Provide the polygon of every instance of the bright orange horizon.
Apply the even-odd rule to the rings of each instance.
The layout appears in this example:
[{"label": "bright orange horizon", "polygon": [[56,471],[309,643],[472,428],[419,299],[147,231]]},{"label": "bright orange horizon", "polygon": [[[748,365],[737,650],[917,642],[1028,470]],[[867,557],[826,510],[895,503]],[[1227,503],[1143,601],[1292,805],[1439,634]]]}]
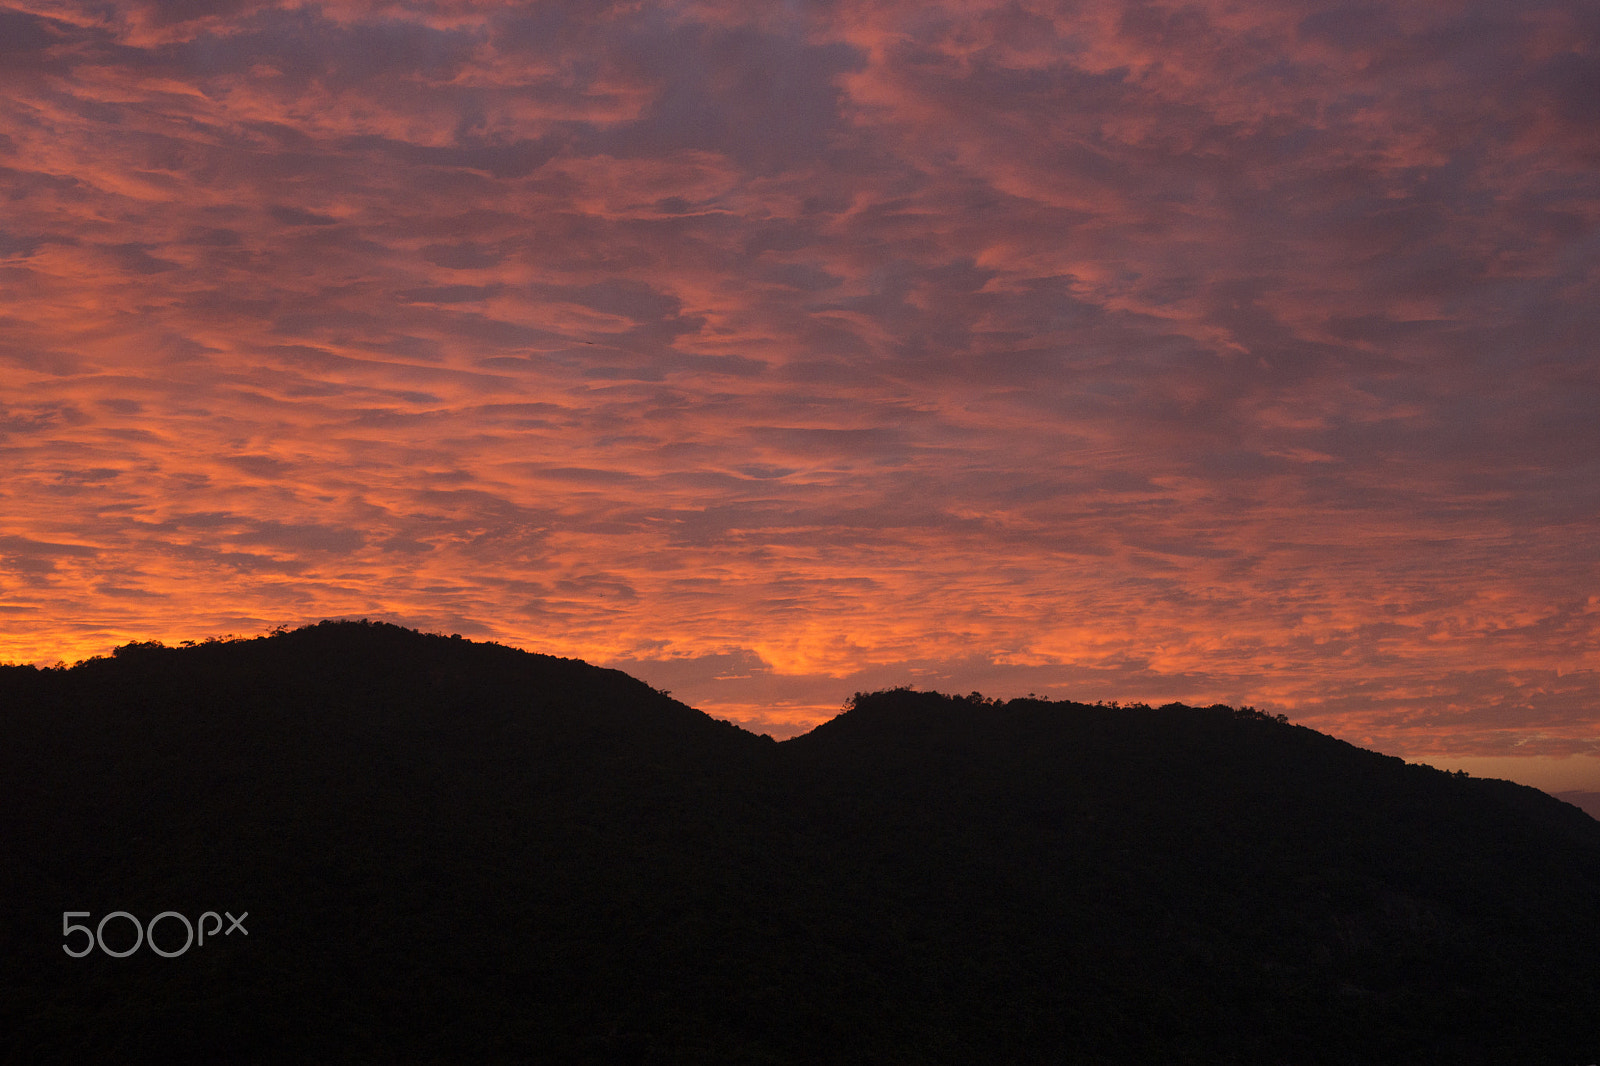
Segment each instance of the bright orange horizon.
[{"label": "bright orange horizon", "polygon": [[133,640],[180,640],[365,616],[621,667],[713,714],[782,736],[830,716],[851,692],[900,684],[992,695],[1254,705],[1360,744],[1438,765],[1525,766],[1600,790],[1600,351],[1600,115],[1592,106],[1600,24],[1577,0],[1515,6],[1431,2],[1383,11],[1322,4],[940,3],[525,5],[472,0],[184,3],[26,0],[0,5],[0,450],[0,661],[70,662]]}]

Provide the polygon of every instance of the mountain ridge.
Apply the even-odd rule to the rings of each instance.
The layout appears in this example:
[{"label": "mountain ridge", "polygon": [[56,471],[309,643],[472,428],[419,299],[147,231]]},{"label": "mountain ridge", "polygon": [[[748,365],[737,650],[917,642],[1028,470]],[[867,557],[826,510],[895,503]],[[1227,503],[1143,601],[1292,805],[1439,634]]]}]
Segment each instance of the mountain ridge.
[{"label": "mountain ridge", "polygon": [[[781,744],[711,718],[616,670],[376,623],[326,623],[264,637],[173,648],[137,643],[66,670],[0,669],[0,825],[11,851],[0,886],[0,1021],[7,1061],[126,1056],[155,1042],[197,1060],[626,1058],[636,1061],[1044,1061],[1124,1062],[1160,1055],[1220,1062],[1592,1062],[1598,1049],[1588,1019],[1599,1016],[1600,822],[1533,789],[1409,765],[1246,708],[1114,707],[891,690],[857,695],[841,716]],[[60,937],[63,911],[196,914],[231,907],[250,911],[251,933],[176,957],[68,958]]]}]

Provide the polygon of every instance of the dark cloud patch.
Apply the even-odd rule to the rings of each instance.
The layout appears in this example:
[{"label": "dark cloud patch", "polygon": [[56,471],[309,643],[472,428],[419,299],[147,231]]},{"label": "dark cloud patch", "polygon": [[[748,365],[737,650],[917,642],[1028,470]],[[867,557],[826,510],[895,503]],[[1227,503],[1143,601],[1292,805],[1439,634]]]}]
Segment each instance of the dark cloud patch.
[{"label": "dark cloud patch", "polygon": [[346,554],[361,549],[368,540],[362,531],[313,522],[287,522],[251,520],[244,531],[233,534],[230,539],[239,544],[271,547],[291,552],[334,553]]},{"label": "dark cloud patch", "polygon": [[34,434],[89,423],[90,417],[74,404],[57,402],[40,404],[21,404],[13,406],[0,406],[0,435],[17,434]]},{"label": "dark cloud patch", "polygon": [[593,149],[631,156],[696,149],[720,152],[757,172],[773,172],[828,155],[834,137],[848,133],[840,119],[841,94],[835,79],[862,66],[863,58],[854,48],[841,44],[811,44],[800,38],[683,24],[672,26],[645,23],[624,41],[616,59],[658,87],[646,118],[591,137]]},{"label": "dark cloud patch", "polygon": [[82,49],[104,47],[105,37],[96,30],[75,25],[70,21],[56,19],[8,7],[0,10],[0,85],[48,75],[62,75],[68,71]]},{"label": "dark cloud patch", "polygon": [[279,478],[293,469],[293,464],[266,455],[236,455],[224,457],[220,460],[228,465],[254,477],[270,479]]},{"label": "dark cloud patch", "polygon": [[833,458],[872,455],[876,456],[899,455],[907,449],[910,441],[902,431],[885,427],[853,429],[798,427],[757,427],[750,432],[757,441],[771,443],[797,456],[808,456]]},{"label": "dark cloud patch", "polygon": [[126,243],[108,246],[107,250],[122,270],[141,275],[158,274],[180,269],[180,263],[151,255],[149,251],[150,245],[135,243]]},{"label": "dark cloud patch", "polygon": [[307,345],[273,345],[266,349],[267,352],[288,363],[323,370],[331,369],[349,364],[352,360],[330,350]]},{"label": "dark cloud patch", "polygon": [[781,479],[797,472],[797,468],[791,467],[776,466],[765,464],[742,464],[735,469],[744,476],[758,480],[764,480]]},{"label": "dark cloud patch", "polygon": [[31,235],[14,233],[0,230],[0,258],[26,258],[33,255],[38,248],[46,242],[47,238],[41,235]]},{"label": "dark cloud patch", "polygon": [[751,378],[763,374],[768,368],[767,362],[738,355],[704,355],[673,353],[662,358],[660,362],[663,369],[676,373],[723,375],[744,378]]},{"label": "dark cloud patch", "polygon": [[421,252],[424,259],[436,265],[457,270],[478,269],[495,266],[505,258],[504,253],[470,243],[448,244],[435,244],[424,247]]},{"label": "dark cloud patch", "polygon": [[470,414],[475,421],[506,422],[516,425],[553,425],[555,420],[568,412],[559,405],[539,402],[530,403],[492,404],[480,405],[471,409]]},{"label": "dark cloud patch", "polygon": [[[275,332],[285,336],[312,338],[329,334],[336,336],[369,335],[382,332],[384,321],[373,309],[341,307],[335,304],[311,309],[289,311],[277,316],[272,323]],[[285,349],[309,349],[303,345],[289,345]]]},{"label": "dark cloud patch", "polygon": [[666,380],[666,371],[654,365],[643,364],[638,366],[596,365],[584,366],[581,372],[583,377],[590,380],[628,382],[662,382]]},{"label": "dark cloud patch", "polygon": [[114,467],[92,467],[63,471],[57,475],[57,480],[65,483],[89,485],[105,484],[122,476],[125,471]]},{"label": "dark cloud patch", "polygon": [[1310,14],[1300,21],[1296,29],[1303,38],[1325,42],[1346,50],[1374,48],[1387,45],[1403,35],[1391,16],[1392,12],[1386,6],[1366,4],[1346,4],[1328,7]]},{"label": "dark cloud patch", "polygon": [[399,335],[386,338],[372,345],[374,351],[384,352],[405,359],[413,359],[436,363],[443,360],[445,347],[439,339],[406,335]]},{"label": "dark cloud patch", "polygon": [[404,555],[423,555],[435,550],[434,545],[404,536],[392,536],[376,544],[383,552]]},{"label": "dark cloud patch", "polygon": [[619,575],[603,573],[586,573],[558,580],[553,586],[554,592],[586,598],[595,597],[611,602],[629,602],[639,599],[636,590]]},{"label": "dark cloud patch", "polygon": [[177,514],[159,523],[159,528],[166,530],[185,529],[219,529],[237,525],[242,521],[241,517],[228,512],[212,511],[190,512]]},{"label": "dark cloud patch", "polygon": [[537,139],[523,139],[507,143],[469,143],[450,146],[422,145],[382,138],[356,138],[351,141],[350,148],[370,151],[411,166],[461,169],[481,172],[495,178],[506,179],[527,177],[559,152],[564,141],[556,136]]},{"label": "dark cloud patch", "polygon": [[56,570],[61,561],[69,559],[91,559],[100,555],[99,549],[85,545],[44,541],[16,535],[0,535],[0,567],[16,573],[46,576]]},{"label": "dark cloud patch", "polygon": [[8,8],[0,12],[0,56],[15,61],[32,61],[63,41],[68,25],[39,15]]},{"label": "dark cloud patch", "polygon": [[399,298],[407,302],[449,304],[476,302],[487,299],[502,291],[503,287],[498,285],[448,285],[404,290],[398,293]]},{"label": "dark cloud patch", "polygon": [[101,584],[94,587],[97,594],[115,599],[134,600],[160,600],[169,598],[166,594],[149,589],[109,584]]},{"label": "dark cloud patch", "polygon": [[315,573],[315,566],[309,559],[293,556],[286,557],[228,550],[198,545],[183,545],[170,548],[170,554],[187,561],[205,572],[219,571],[231,574],[250,575],[279,575],[304,578]]},{"label": "dark cloud patch", "polygon": [[821,293],[842,285],[843,278],[814,265],[802,263],[776,263],[762,268],[760,275],[763,279],[783,286],[810,293]]},{"label": "dark cloud patch", "polygon": [[217,227],[196,227],[185,234],[180,243],[184,243],[203,247],[222,248],[236,247],[243,243],[243,236],[239,230]]},{"label": "dark cloud patch", "polygon": [[378,81],[404,87],[411,79],[444,83],[470,58],[475,44],[470,34],[448,29],[437,29],[419,21],[391,18],[369,18],[345,24],[326,18],[318,7],[289,8],[271,4],[250,4],[250,9],[231,21],[210,24],[192,38],[164,47],[158,56],[172,71],[207,80],[224,78],[269,67],[280,88],[301,92],[314,83],[336,91],[347,91]]},{"label": "dark cloud patch", "polygon": [[1595,106],[1600,99],[1600,33],[1593,26],[1582,46],[1553,57],[1529,78],[1529,97],[1538,103],[1559,132],[1564,146],[1580,163],[1592,165],[1600,161],[1600,113]]},{"label": "dark cloud patch", "polygon": [[450,319],[449,330],[455,335],[487,349],[518,349],[570,343],[569,338],[559,333],[536,326],[489,317],[485,315],[457,311]]},{"label": "dark cloud patch", "polygon": [[264,6],[269,0],[139,0],[134,6],[155,25],[166,26],[176,25],[201,19],[238,15]]},{"label": "dark cloud patch", "polygon": [[530,465],[526,468],[528,474],[537,479],[558,481],[587,485],[612,485],[638,482],[642,479],[637,475],[626,471],[564,467],[552,467],[540,465]]},{"label": "dark cloud patch", "polygon": [[90,557],[98,554],[98,549],[85,545],[45,542],[14,535],[0,535],[0,550],[15,556],[76,557]]},{"label": "dark cloud patch", "polygon": [[633,279],[617,278],[581,286],[548,288],[542,292],[546,296],[570,301],[591,309],[637,321],[647,321],[675,317],[681,308],[681,301],[669,293],[663,292],[648,284]]},{"label": "dark cloud patch", "polygon": [[338,220],[331,216],[317,213],[298,207],[280,205],[268,208],[268,214],[277,221],[288,226],[329,226],[338,224]]}]

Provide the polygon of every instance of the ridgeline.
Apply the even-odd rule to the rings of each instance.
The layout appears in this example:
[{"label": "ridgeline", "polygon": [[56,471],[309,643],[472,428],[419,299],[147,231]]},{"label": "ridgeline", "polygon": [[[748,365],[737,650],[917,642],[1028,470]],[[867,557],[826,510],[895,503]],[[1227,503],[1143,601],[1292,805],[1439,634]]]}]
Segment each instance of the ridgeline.
[{"label": "ridgeline", "polygon": [[[1109,707],[1026,699],[1005,702],[896,690],[858,696],[840,717],[781,745],[714,720],[615,670],[381,624],[346,622],[180,648],[138,643],[68,669],[0,668],[0,1057],[5,1061],[404,1061],[1293,1063],[1589,1063],[1600,1059],[1600,822],[1534,789],[1412,766],[1259,713],[1222,707]],[[178,951],[196,922],[207,939]]]}]

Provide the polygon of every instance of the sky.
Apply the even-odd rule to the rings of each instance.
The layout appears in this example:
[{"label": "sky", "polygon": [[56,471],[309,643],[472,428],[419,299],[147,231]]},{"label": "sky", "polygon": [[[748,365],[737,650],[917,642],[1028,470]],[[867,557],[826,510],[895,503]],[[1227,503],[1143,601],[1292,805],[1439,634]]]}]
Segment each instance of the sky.
[{"label": "sky", "polygon": [[1600,10],[1589,0],[962,3],[921,0],[664,3],[296,0],[14,0],[0,3],[0,662],[72,662],[133,640],[191,640],[363,616],[620,667],[717,716],[784,737],[834,715],[853,692],[900,685],[1000,696],[1250,705],[1393,755],[1569,788],[1600,788]]}]

